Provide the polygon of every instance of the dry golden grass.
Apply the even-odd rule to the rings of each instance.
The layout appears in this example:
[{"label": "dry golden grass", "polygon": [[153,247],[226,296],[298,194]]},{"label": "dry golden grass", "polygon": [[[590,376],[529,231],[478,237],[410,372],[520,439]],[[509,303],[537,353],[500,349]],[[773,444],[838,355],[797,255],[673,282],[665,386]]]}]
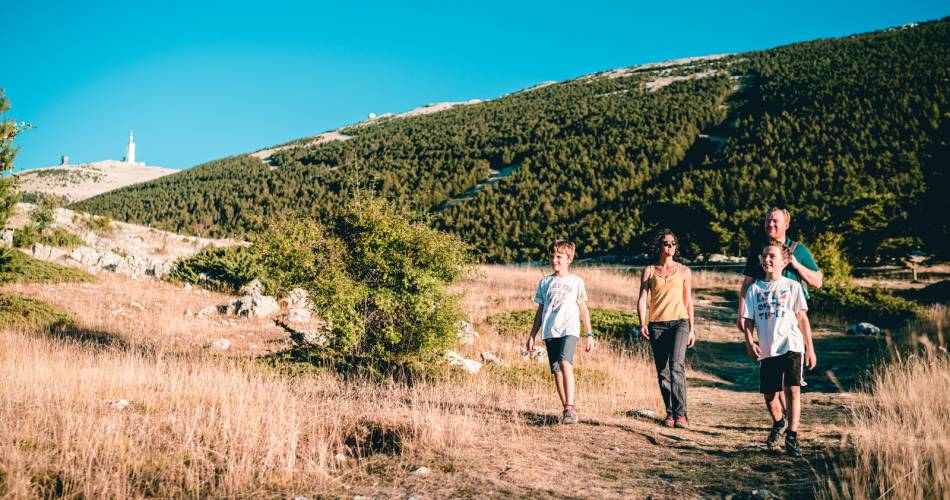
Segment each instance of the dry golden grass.
[{"label": "dry golden grass", "polygon": [[[289,494],[400,494],[420,478],[409,473],[416,468],[494,467],[483,458],[502,442],[510,450],[532,450],[534,427],[554,420],[559,408],[545,365],[520,359],[521,339],[504,338],[477,321],[482,336],[476,345],[461,352],[477,359],[479,351],[492,351],[513,364],[509,369],[488,367],[476,377],[452,372],[411,384],[350,379],[325,371],[293,375],[228,351],[228,358],[205,348],[208,338],[236,329],[256,338],[246,341],[246,352],[263,352],[265,322],[238,320],[235,327],[216,320],[184,317],[182,311],[225,301],[228,297],[146,281],[138,282],[102,275],[97,283],[82,285],[11,285],[4,289],[49,301],[71,310],[80,328],[99,333],[115,342],[62,340],[38,332],[0,331],[0,473],[0,493],[7,497],[76,496],[95,498],[154,496],[285,496]],[[652,366],[643,358],[600,348],[578,355],[578,404],[584,419],[615,419],[631,407],[658,407],[658,396],[652,386],[632,387],[629,380],[653,380]],[[535,459],[528,455],[514,459],[513,466],[536,467]],[[503,296],[517,297],[519,289],[508,284],[498,289]],[[510,307],[530,307],[530,298]],[[115,405],[120,399],[129,402],[123,409]],[[457,483],[445,491],[459,491]]]},{"label": "dry golden grass", "polygon": [[[691,429],[672,431],[623,415],[630,408],[649,408],[663,414],[652,362],[643,355],[598,345],[592,353],[576,353],[580,426],[555,426],[560,408],[545,364],[520,359],[524,335],[502,336],[484,320],[492,313],[535,307],[531,298],[544,269],[485,266],[459,287],[465,309],[482,335],[475,345],[459,348],[464,356],[476,359],[486,350],[511,363],[509,369],[487,365],[475,376],[440,369],[411,383],[343,377],[328,370],[284,370],[256,360],[255,356],[285,347],[283,336],[267,321],[193,317],[182,313],[225,302],[230,297],[151,281],[101,275],[93,285],[7,285],[3,290],[46,300],[71,311],[81,328],[94,333],[81,342],[38,332],[0,331],[0,493],[5,497],[258,497],[375,495],[381,497],[513,496],[566,495],[583,497],[684,496],[743,491],[750,485],[796,496],[811,491],[816,479],[806,464],[761,452],[767,422],[758,396],[747,389],[754,365],[746,361],[729,314],[733,305],[717,288],[737,289],[739,277],[696,271],[697,305],[699,341],[692,364],[709,372],[690,371]],[[804,418],[803,443],[813,456],[848,433],[859,457],[853,477],[841,472],[851,493],[878,491],[881,485],[859,482],[872,474],[887,475],[899,496],[946,491],[947,443],[937,432],[947,427],[947,397],[935,389],[948,386],[946,356],[940,364],[926,363],[921,358],[881,372],[873,391],[864,396],[810,391]],[[594,307],[631,311],[638,291],[638,274],[581,267]],[[940,343],[946,311],[935,307],[926,334]],[[837,403],[860,399],[854,424],[843,422]],[[230,338],[233,349],[218,352],[207,347],[212,338]],[[852,342],[831,331],[819,329],[815,335],[829,342]],[[938,464],[936,480],[913,468],[927,463]],[[429,475],[412,474],[421,465],[433,469]],[[886,435],[914,436],[905,443]]]},{"label": "dry golden grass", "polygon": [[950,313],[944,306],[937,306],[928,310],[924,317],[909,327],[909,342],[917,352],[909,355],[895,352],[896,360],[876,370],[867,392],[861,392],[853,405],[853,419],[846,434],[849,439],[849,464],[840,467],[840,484],[829,484],[830,497],[867,499],[883,497],[909,499],[946,498],[950,495],[950,437],[946,434],[950,426],[950,397],[946,392],[950,384],[950,359],[944,346],[943,327]]},{"label": "dry golden grass", "polygon": [[119,338],[127,342],[161,348],[162,350],[189,353],[208,347],[214,340],[223,338],[230,341],[232,346],[227,352],[232,355],[258,354],[286,346],[285,334],[269,320],[257,319],[246,320],[212,314],[204,319],[196,315],[201,309],[226,303],[233,297],[196,288],[186,290],[179,286],[149,279],[133,280],[123,276],[104,272],[97,275],[95,283],[55,284],[11,284],[3,286],[1,290],[42,300],[71,311],[80,326],[90,331]]}]

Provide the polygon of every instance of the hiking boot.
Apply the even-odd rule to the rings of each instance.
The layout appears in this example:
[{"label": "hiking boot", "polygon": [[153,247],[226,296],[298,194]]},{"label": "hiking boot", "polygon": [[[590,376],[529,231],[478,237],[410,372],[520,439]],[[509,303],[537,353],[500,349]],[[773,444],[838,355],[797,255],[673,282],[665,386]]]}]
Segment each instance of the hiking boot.
[{"label": "hiking boot", "polygon": [[575,411],[574,411],[573,407],[565,408],[562,417],[562,424],[575,424],[578,422],[578,418]]},{"label": "hiking boot", "polygon": [[673,428],[675,425],[675,421],[673,416],[670,415],[669,414],[663,422],[663,425],[666,427]]},{"label": "hiking boot", "polygon": [[674,418],[676,419],[674,424],[675,428],[679,428],[683,429],[688,428],[688,422],[686,417],[684,416],[678,416]]},{"label": "hiking boot", "polygon": [[800,450],[800,446],[797,437],[798,436],[786,435],[785,442],[785,451],[787,455],[794,457],[799,457],[802,455]]},{"label": "hiking boot", "polygon": [[771,451],[775,449],[780,435],[784,429],[787,421],[783,418],[780,422],[774,422],[768,437],[766,441],[766,448]]}]

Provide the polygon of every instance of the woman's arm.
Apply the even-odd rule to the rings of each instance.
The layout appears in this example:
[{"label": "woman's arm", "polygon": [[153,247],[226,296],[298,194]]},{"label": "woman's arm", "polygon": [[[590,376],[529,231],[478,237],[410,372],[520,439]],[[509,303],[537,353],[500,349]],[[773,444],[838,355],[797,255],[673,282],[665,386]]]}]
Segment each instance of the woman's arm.
[{"label": "woman's arm", "polygon": [[648,339],[649,337],[647,326],[648,324],[647,307],[649,295],[649,280],[651,272],[651,266],[647,266],[642,271],[638,302],[637,303],[637,309],[640,322],[640,335],[642,339]]},{"label": "woman's arm", "polygon": [[691,284],[691,271],[688,267],[684,266],[684,275],[683,300],[687,310],[689,330],[689,336],[687,346],[689,349],[695,345],[694,317],[694,307],[692,299]]}]

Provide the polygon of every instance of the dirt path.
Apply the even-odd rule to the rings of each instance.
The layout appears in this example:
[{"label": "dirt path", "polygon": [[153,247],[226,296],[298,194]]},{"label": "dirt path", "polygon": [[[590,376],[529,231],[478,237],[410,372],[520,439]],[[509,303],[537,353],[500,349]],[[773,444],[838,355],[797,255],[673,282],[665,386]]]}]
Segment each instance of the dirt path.
[{"label": "dirt path", "polygon": [[[827,466],[827,449],[840,441],[851,392],[880,347],[873,338],[847,337],[820,324],[815,327],[815,342],[820,366],[806,377],[808,384],[803,396],[803,417],[800,435],[804,457],[790,459],[781,452],[766,452],[763,445],[770,423],[758,390],[757,366],[746,357],[743,341],[733,325],[737,296],[732,290],[702,290],[697,293],[700,343],[689,355],[689,401],[691,427],[687,430],[661,428],[656,421],[631,418],[621,415],[601,420],[585,419],[565,432],[554,414],[522,413],[516,416],[498,408],[498,419],[522,418],[528,425],[531,440],[496,438],[482,444],[482,458],[454,471],[442,490],[432,491],[435,481],[411,477],[383,493],[423,491],[434,496],[459,495],[582,497],[715,497],[748,498],[765,495],[762,489],[783,498],[811,498],[821,469]],[[643,380],[643,384],[655,384],[655,380]],[[449,460],[458,466],[459,456]],[[482,411],[494,411],[487,405]]]}]

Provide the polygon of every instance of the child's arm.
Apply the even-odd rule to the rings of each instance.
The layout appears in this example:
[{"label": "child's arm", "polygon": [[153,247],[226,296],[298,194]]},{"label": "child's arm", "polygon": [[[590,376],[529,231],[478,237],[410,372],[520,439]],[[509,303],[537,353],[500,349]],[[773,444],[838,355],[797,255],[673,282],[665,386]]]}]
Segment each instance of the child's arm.
[{"label": "child's arm", "polygon": [[[761,349],[754,337],[755,323],[749,312],[743,309],[741,315],[738,319],[738,324],[740,331],[744,333],[747,353],[753,359],[758,360],[761,355]],[[743,300],[745,307],[750,307],[753,305],[752,300],[752,295],[751,290],[747,289]]]},{"label": "child's arm", "polygon": [[637,306],[638,315],[640,320],[640,335],[641,339],[645,340],[649,339],[647,315],[647,308],[649,293],[648,281],[650,276],[650,271],[651,267],[647,266],[642,270],[639,296]]},{"label": "child's arm", "polygon": [[805,361],[806,367],[810,370],[814,369],[817,363],[817,359],[813,344],[812,333],[809,320],[807,316],[807,310],[803,309],[797,312],[796,315],[800,328],[802,332],[805,344]]},{"label": "child's arm", "polygon": [[541,324],[543,309],[543,305],[538,303],[538,306],[531,331],[528,338],[526,342],[526,350],[530,352],[534,352],[535,338],[540,328]]},{"label": "child's arm", "polygon": [[683,291],[684,295],[683,299],[687,310],[688,317],[689,333],[687,345],[687,348],[691,348],[695,346],[696,339],[694,327],[694,309],[691,290],[691,272],[689,268],[684,266],[685,270],[684,288]]},{"label": "child's arm", "polygon": [[586,339],[585,344],[585,351],[588,352],[593,348],[593,342],[592,329],[590,320],[589,309],[586,302],[580,302],[579,307],[580,317]]},{"label": "child's arm", "polygon": [[761,350],[753,335],[754,329],[754,320],[747,318],[740,318],[741,329],[745,336],[745,340],[747,353],[752,359],[758,360],[761,355]]}]

